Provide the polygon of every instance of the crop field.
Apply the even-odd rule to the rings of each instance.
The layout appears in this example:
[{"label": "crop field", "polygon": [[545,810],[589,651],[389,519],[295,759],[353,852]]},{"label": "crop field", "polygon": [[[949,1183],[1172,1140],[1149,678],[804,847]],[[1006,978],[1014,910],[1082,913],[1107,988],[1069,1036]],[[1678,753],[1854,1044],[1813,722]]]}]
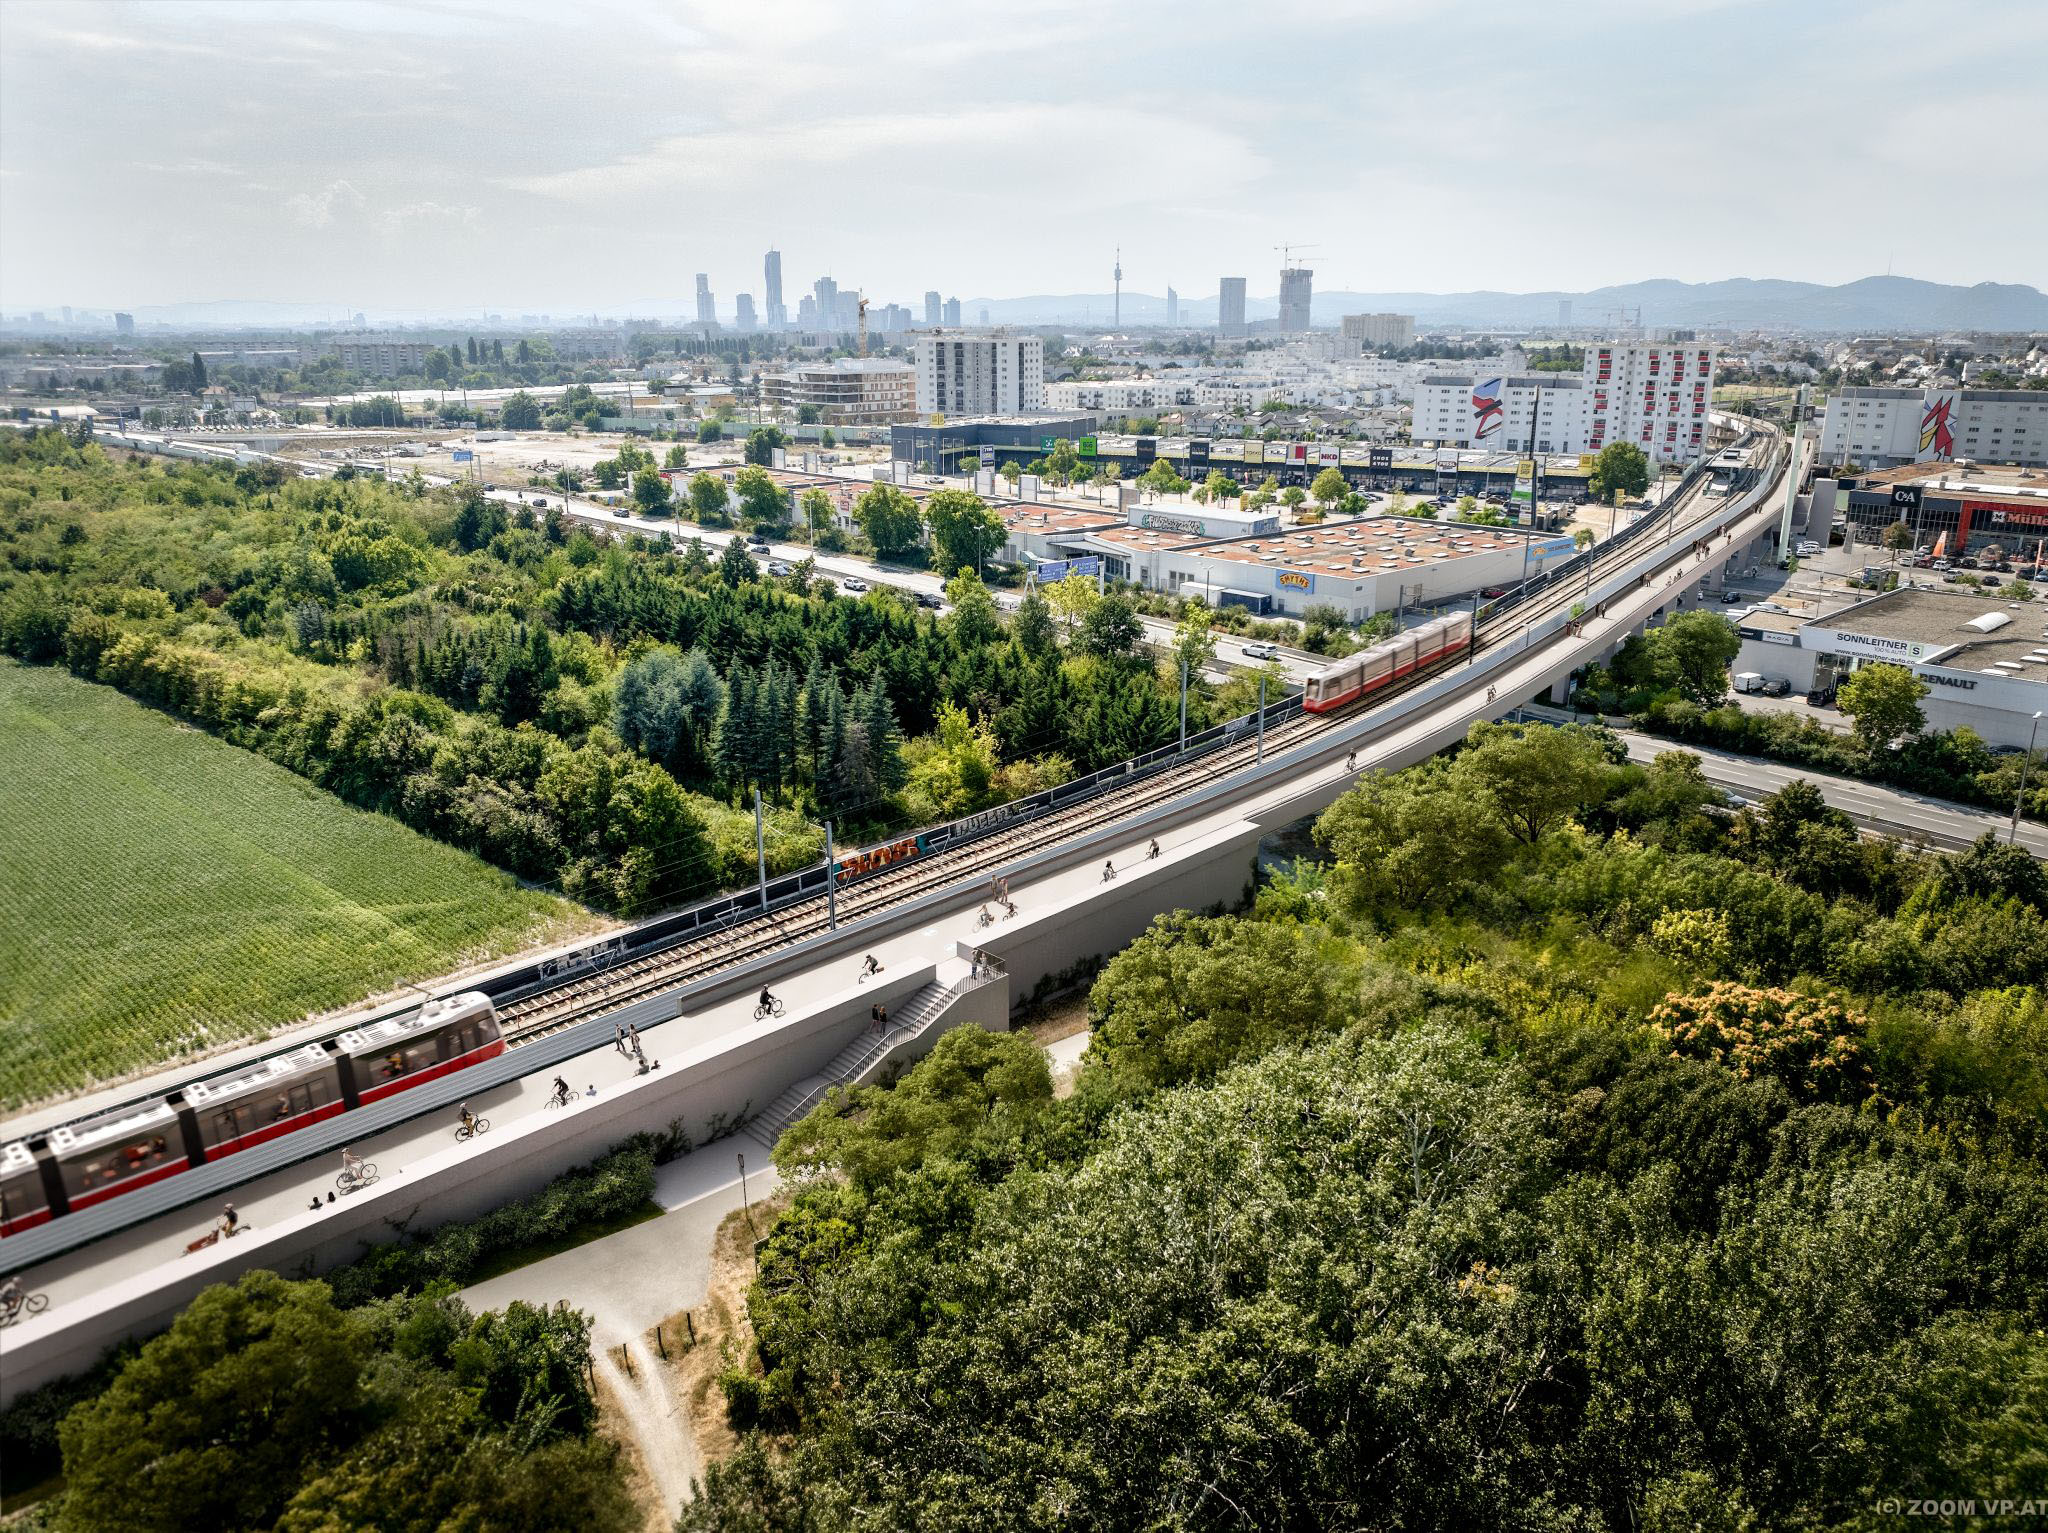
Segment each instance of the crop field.
[{"label": "crop field", "polygon": [[579,906],[523,888],[507,875],[385,818],[353,809],[281,768],[65,671],[0,661],[0,1109],[9,1109],[255,1038],[304,1016],[357,1002],[384,989],[596,924]]}]

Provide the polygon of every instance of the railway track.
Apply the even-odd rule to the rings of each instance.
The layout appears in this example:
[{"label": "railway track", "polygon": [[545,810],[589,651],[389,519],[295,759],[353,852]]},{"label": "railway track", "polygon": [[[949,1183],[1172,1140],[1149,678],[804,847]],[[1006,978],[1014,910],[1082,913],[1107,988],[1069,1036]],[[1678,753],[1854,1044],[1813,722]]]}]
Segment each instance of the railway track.
[{"label": "railway track", "polygon": [[[826,897],[818,894],[736,922],[711,936],[692,936],[599,972],[583,974],[499,1006],[507,1041],[516,1048],[683,982],[713,975],[828,929],[833,917]],[[1258,747],[1248,741],[1223,747],[1073,806],[866,878],[838,892],[838,920],[859,921],[917,897],[936,886],[958,884],[1000,868],[1022,850],[1093,831],[1179,796],[1190,785],[1251,762]],[[1483,654],[1579,599],[1581,571],[1575,571],[1520,603],[1488,616],[1475,628],[1473,653]],[[1439,672],[1431,670],[1337,713],[1294,716],[1270,730],[1266,744],[1279,750],[1307,740],[1327,728],[1384,708]],[[1699,501],[1681,520],[1675,504],[1665,541],[1674,541],[1722,508],[1703,482],[1681,495]],[[1588,585],[1609,562],[1634,558],[1633,543],[1596,550],[1586,577]],[[1775,456],[1763,477],[1775,472]]]}]

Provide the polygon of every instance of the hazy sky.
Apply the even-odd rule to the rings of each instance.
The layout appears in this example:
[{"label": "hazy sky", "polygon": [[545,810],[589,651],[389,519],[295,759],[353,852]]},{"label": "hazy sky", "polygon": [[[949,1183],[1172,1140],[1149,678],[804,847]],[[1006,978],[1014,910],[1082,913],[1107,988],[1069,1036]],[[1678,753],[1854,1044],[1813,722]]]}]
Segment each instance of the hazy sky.
[{"label": "hazy sky", "polygon": [[809,0],[351,4],[0,2],[0,305],[108,307],[231,298],[498,312],[689,305],[695,271],[708,271],[723,313],[740,290],[762,297],[761,251],[781,247],[789,305],[819,273],[914,306],[927,286],[966,298],[1104,290],[1120,242],[1127,290],[1213,296],[1218,272],[1247,273],[1254,295],[1274,292],[1278,242],[1302,241],[1319,290],[1577,289],[1650,277],[1776,276],[1833,282],[1886,270],[1943,281],[2048,283],[2048,5],[2039,0],[1765,0],[1751,5],[1700,0],[1261,0],[988,4]]}]

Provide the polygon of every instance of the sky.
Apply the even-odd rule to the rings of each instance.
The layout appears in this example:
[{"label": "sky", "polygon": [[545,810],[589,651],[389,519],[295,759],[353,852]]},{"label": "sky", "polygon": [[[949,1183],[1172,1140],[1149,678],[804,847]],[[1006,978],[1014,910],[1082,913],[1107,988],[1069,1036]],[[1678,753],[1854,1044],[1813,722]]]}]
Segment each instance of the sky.
[{"label": "sky", "polygon": [[1649,278],[1780,277],[1831,283],[1884,272],[1956,283],[2048,283],[2048,141],[2038,89],[2048,69],[2048,5],[2036,0],[1759,0],[1459,0],[1205,0],[964,4],[917,0],[660,0],[146,3],[0,0],[0,308],[120,308],[232,299],[443,313],[689,310],[697,271],[708,272],[722,314],[741,290],[762,301],[761,252],[780,247],[789,306],[817,275],[917,308],[927,287],[966,298],[1105,291],[1119,245],[1126,291],[1213,297],[1218,273],[1247,273],[1253,296],[1274,292],[1282,242],[1297,244],[1319,291],[1577,290]]}]

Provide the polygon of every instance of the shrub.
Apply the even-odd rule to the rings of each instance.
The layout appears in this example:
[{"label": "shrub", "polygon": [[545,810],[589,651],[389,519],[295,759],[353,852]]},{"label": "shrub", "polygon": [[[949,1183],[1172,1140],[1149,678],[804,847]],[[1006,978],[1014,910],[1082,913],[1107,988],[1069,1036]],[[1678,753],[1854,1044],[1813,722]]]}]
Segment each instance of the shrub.
[{"label": "shrub", "polygon": [[1778,1079],[1799,1098],[1856,1102],[1870,1095],[1873,1080],[1862,1049],[1869,1025],[1863,1016],[1832,1000],[1779,989],[1761,989],[1719,982],[1696,994],[1670,996],[1650,1014],[1650,1026],[1671,1044],[1673,1055],[1718,1063],[1747,1081],[1764,1075]]}]

